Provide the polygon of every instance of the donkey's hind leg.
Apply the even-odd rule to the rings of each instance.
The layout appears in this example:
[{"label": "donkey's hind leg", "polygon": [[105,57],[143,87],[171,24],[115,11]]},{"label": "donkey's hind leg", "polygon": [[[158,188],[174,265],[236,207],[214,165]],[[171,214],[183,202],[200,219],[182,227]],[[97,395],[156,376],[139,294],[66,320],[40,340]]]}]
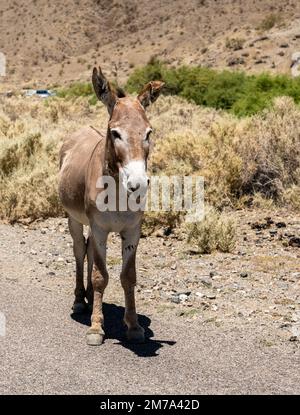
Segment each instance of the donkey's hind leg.
[{"label": "donkey's hind leg", "polygon": [[71,236],[73,240],[73,250],[76,262],[76,276],[75,299],[73,309],[73,313],[81,313],[85,311],[86,307],[85,298],[84,275],[84,261],[87,250],[87,247],[83,233],[83,225],[78,222],[73,218],[69,217],[68,223]]}]

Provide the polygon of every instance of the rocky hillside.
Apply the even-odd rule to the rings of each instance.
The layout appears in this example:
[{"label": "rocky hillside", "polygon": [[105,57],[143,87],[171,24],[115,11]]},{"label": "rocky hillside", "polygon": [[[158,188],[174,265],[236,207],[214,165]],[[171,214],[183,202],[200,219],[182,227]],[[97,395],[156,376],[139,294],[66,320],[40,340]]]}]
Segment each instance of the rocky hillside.
[{"label": "rocky hillside", "polygon": [[77,79],[88,79],[91,67],[97,62],[122,81],[135,66],[146,63],[151,56],[155,55],[175,65],[184,63],[199,64],[222,68],[226,67],[256,71],[266,70],[284,72],[288,72],[292,53],[300,50],[300,3],[294,0],[287,0],[284,5],[273,0],[190,0],[183,2],[176,0],[129,1],[113,0],[67,0],[63,2],[56,0],[1,0],[0,5],[0,49],[7,57],[7,77],[0,80],[0,86],[25,86],[30,84],[42,87],[51,84],[67,82]]}]

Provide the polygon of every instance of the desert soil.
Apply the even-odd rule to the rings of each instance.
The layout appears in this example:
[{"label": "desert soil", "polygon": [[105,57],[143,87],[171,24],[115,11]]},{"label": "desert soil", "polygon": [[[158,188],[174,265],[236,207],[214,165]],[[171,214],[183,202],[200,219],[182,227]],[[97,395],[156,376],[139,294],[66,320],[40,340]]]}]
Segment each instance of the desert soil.
[{"label": "desert soil", "polygon": [[89,315],[72,315],[74,280],[74,260],[65,218],[51,219],[30,224],[0,225],[0,311],[6,316],[6,336],[0,338],[0,394],[119,393],[231,393],[235,394],[300,393],[299,371],[300,367],[300,250],[298,238],[300,234],[300,216],[281,211],[248,211],[234,213],[239,228],[237,249],[232,254],[218,253],[202,256],[195,253],[193,247],[188,247],[183,237],[175,233],[168,236],[152,236],[141,239],[138,256],[137,304],[141,323],[146,329],[148,341],[142,345],[131,345],[124,341],[123,312],[123,296],[119,280],[121,266],[119,237],[111,234],[108,251],[109,285],[105,295],[106,339],[101,347],[88,347],[85,343],[85,333],[90,321]]}]

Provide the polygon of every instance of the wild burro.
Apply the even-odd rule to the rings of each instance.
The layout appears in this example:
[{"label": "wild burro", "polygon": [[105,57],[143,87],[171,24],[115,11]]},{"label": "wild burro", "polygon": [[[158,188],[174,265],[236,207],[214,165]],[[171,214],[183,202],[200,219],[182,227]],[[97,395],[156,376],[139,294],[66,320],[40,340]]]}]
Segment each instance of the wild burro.
[{"label": "wild burro", "polygon": [[[122,240],[122,260],[121,282],[125,295],[125,311],[124,320],[128,328],[127,335],[129,341],[144,342],[144,331],[138,322],[135,303],[136,265],[136,252],[139,241],[141,224],[143,213],[141,209],[131,209],[128,205],[124,210],[124,202],[120,208],[119,200],[122,193],[128,201],[134,193],[145,194],[149,183],[147,172],[147,162],[149,151],[151,127],[145,112],[146,108],[157,99],[164,84],[158,80],[146,84],[140,94],[134,98],[125,95],[123,91],[113,89],[101,71],[94,68],[92,77],[93,87],[98,98],[108,108],[109,118],[106,136],[92,127],[86,127],[64,139],[60,154],[59,194],[62,203],[69,216],[69,227],[73,242],[73,249],[76,262],[76,279],[75,298],[73,309],[74,313],[83,312],[87,305],[92,308],[91,325],[87,333],[87,344],[92,345],[100,345],[104,339],[102,304],[104,291],[108,283],[108,274],[106,266],[106,246],[109,232],[118,232]],[[115,209],[104,210],[102,204],[107,203],[107,195],[116,199]],[[84,285],[84,261],[86,254],[88,262],[87,289]],[[108,178],[116,182],[115,193],[109,194]],[[83,225],[89,225],[89,236],[86,241],[83,234]],[[107,192],[105,199],[100,197]]]}]

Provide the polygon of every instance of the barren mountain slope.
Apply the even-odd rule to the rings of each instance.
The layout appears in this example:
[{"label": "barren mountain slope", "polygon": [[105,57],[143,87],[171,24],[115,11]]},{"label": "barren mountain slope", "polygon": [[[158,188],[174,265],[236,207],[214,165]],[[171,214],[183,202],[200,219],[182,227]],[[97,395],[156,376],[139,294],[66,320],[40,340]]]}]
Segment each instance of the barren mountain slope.
[{"label": "barren mountain slope", "polygon": [[[184,2],[167,0],[138,1],[104,0],[67,0],[63,2],[56,0],[0,0],[0,50],[7,56],[7,76],[0,81],[10,85],[19,84],[23,86],[34,81],[50,84],[77,79],[87,79],[90,73],[90,67],[97,62],[102,64],[106,70],[112,71],[117,66],[117,74],[122,81],[136,65],[146,63],[152,55],[156,55],[174,64],[186,63],[201,64],[216,67],[231,67],[253,71],[265,69],[275,71],[288,71],[291,54],[300,49],[300,2],[289,0],[283,5],[273,0],[255,0],[251,2],[244,0],[188,0]],[[263,36],[268,39],[256,41]],[[271,20],[263,24],[265,18]]]}]

